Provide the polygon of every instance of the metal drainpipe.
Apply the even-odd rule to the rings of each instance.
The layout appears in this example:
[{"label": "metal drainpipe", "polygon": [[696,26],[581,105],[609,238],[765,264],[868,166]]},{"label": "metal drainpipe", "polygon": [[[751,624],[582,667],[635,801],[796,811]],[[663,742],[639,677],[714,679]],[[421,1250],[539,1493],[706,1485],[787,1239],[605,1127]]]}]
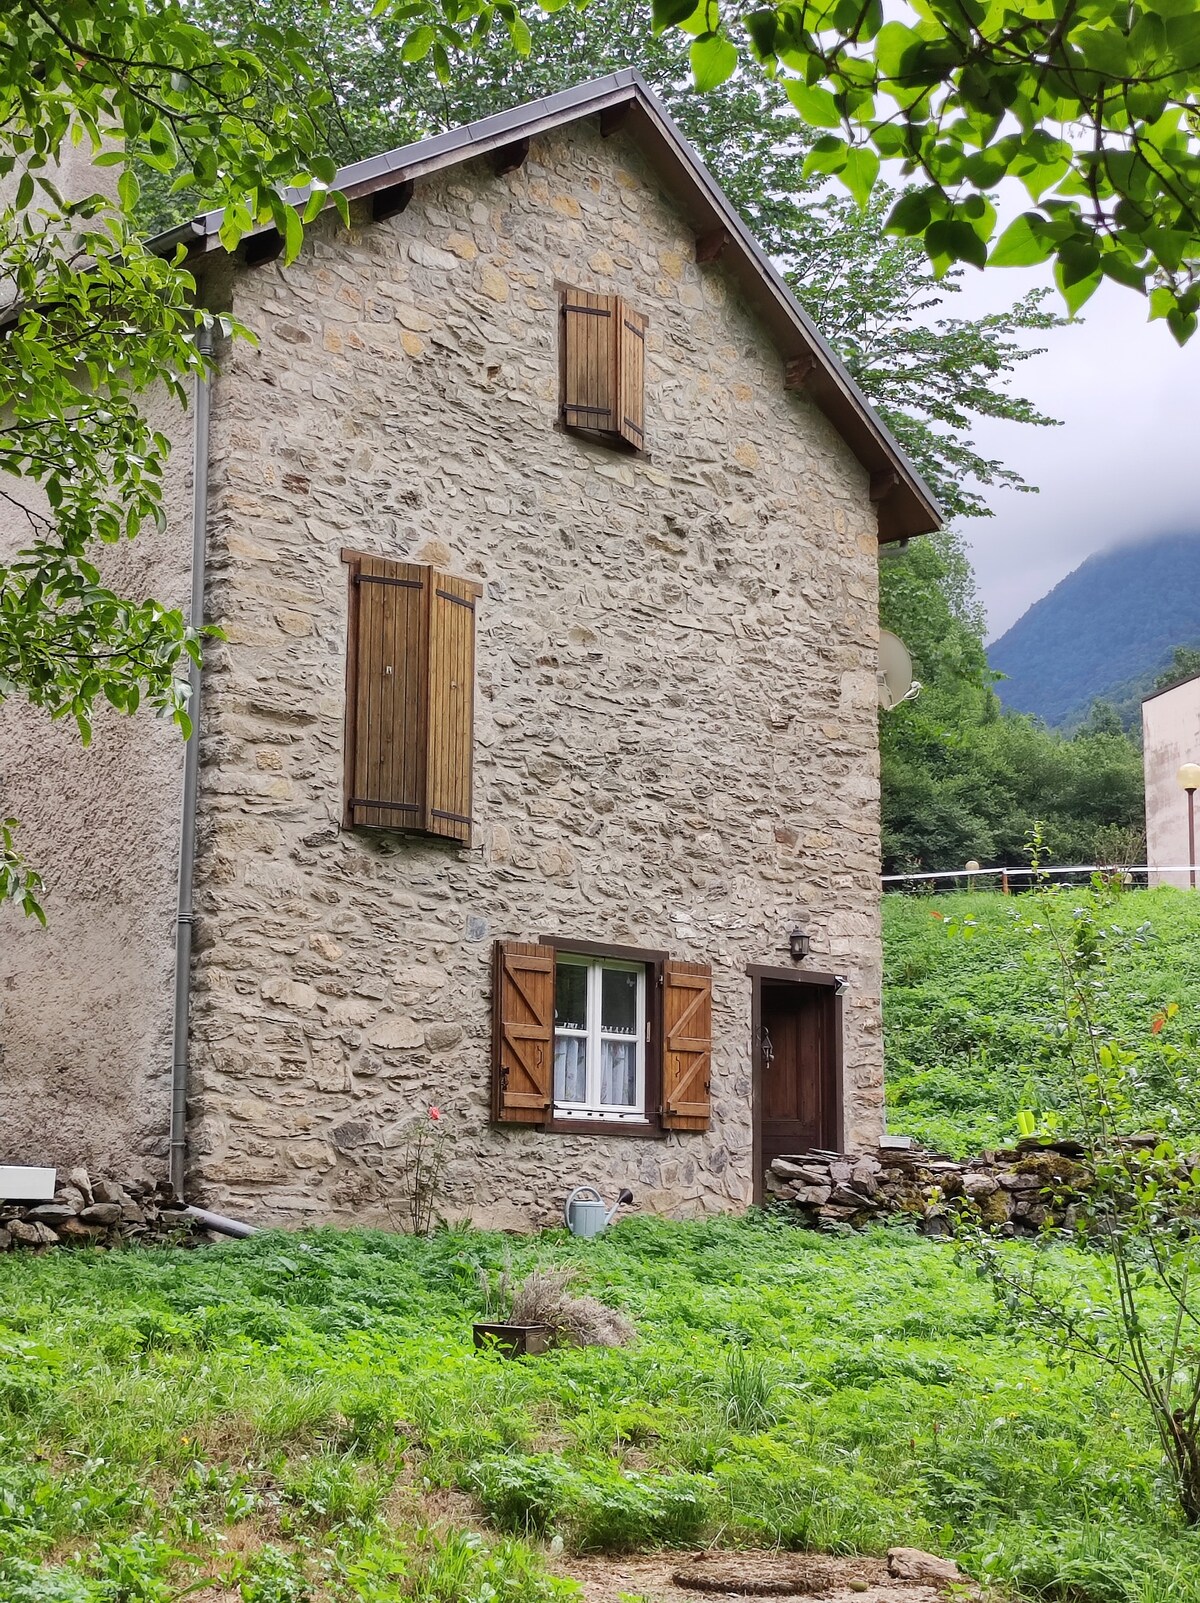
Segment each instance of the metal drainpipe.
[{"label": "metal drainpipe", "polygon": [[[193,662],[189,670],[191,732],[186,745],[182,806],[176,932],[169,1166],[170,1181],[177,1199],[184,1200],[187,1139],[188,1037],[193,917],[193,885],[199,765],[201,671]],[[189,623],[197,629],[204,621],[210,417],[210,375],[203,369],[196,377],[193,434],[193,514],[192,581]],[[197,345],[204,358],[212,357],[212,331],[206,327],[197,332]]]}]

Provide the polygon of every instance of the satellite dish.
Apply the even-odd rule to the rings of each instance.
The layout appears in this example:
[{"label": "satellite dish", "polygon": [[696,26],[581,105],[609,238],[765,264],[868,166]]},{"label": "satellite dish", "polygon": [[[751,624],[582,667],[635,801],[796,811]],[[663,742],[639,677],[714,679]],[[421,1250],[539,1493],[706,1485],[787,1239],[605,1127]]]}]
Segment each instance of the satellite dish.
[{"label": "satellite dish", "polygon": [[891,709],[919,694],[921,687],[913,678],[912,659],[904,643],[890,631],[882,630],[880,634],[879,661],[879,703],[884,710]]}]

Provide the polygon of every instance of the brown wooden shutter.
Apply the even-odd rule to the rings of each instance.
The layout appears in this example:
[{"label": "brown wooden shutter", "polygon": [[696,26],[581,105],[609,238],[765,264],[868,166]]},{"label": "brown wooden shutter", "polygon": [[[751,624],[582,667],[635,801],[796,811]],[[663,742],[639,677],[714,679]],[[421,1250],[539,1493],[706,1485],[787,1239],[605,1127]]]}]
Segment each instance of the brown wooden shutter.
[{"label": "brown wooden shutter", "polygon": [[553,1074],[555,975],[555,955],[552,947],[498,940],[494,947],[493,998],[493,1118],[499,1121],[539,1124],[548,1120],[551,1113]]},{"label": "brown wooden shutter", "polygon": [[348,620],[344,825],[353,827],[409,830],[469,843],[471,833],[475,603],[481,588],[473,582],[441,574],[424,565],[397,562],[356,552],[342,552],[351,574]]},{"label": "brown wooden shutter", "polygon": [[619,303],[616,297],[570,289],[564,292],[563,308],[564,379],[563,402],[563,421],[567,427],[612,434],[617,432],[618,350],[617,327]]},{"label": "brown wooden shutter", "polygon": [[352,556],[347,668],[345,823],[361,827],[416,829],[424,828],[426,665],[430,569],[357,553]]},{"label": "brown wooden shutter", "polygon": [[701,1130],[709,1128],[712,1042],[712,979],[709,965],[670,960],[664,965],[663,1012],[662,1120],[664,1127],[685,1130]]},{"label": "brown wooden shutter", "polygon": [[644,409],[646,316],[630,309],[624,301],[617,301],[618,332],[618,406],[617,433],[638,450],[644,449]]},{"label": "brown wooden shutter", "polygon": [[427,832],[467,842],[471,835],[475,624],[475,584],[434,572],[429,589],[428,660],[428,720],[426,766],[426,806],[424,826]]}]

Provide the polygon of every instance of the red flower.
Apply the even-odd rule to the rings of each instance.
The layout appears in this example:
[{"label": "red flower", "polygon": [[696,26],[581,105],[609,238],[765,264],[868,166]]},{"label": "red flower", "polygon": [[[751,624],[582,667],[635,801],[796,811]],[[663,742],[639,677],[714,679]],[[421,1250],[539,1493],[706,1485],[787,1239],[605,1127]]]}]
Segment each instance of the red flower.
[{"label": "red flower", "polygon": [[430,1119],[435,1122],[439,1121],[441,1117],[440,1109],[436,1106],[430,1106],[428,1113]]}]

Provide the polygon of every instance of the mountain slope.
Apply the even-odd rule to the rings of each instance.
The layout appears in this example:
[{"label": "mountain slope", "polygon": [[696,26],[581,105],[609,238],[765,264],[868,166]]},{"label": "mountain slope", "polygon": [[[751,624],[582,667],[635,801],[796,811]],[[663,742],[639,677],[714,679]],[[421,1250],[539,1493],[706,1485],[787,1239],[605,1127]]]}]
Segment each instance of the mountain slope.
[{"label": "mountain slope", "polygon": [[1008,676],[995,687],[1005,706],[1036,715],[1052,725],[1069,725],[1084,717],[1093,699],[1128,694],[1130,683],[1164,668],[1175,645],[1200,643],[1200,534],[1173,534],[1118,547],[1091,557],[1034,605],[987,651],[991,667]]}]

